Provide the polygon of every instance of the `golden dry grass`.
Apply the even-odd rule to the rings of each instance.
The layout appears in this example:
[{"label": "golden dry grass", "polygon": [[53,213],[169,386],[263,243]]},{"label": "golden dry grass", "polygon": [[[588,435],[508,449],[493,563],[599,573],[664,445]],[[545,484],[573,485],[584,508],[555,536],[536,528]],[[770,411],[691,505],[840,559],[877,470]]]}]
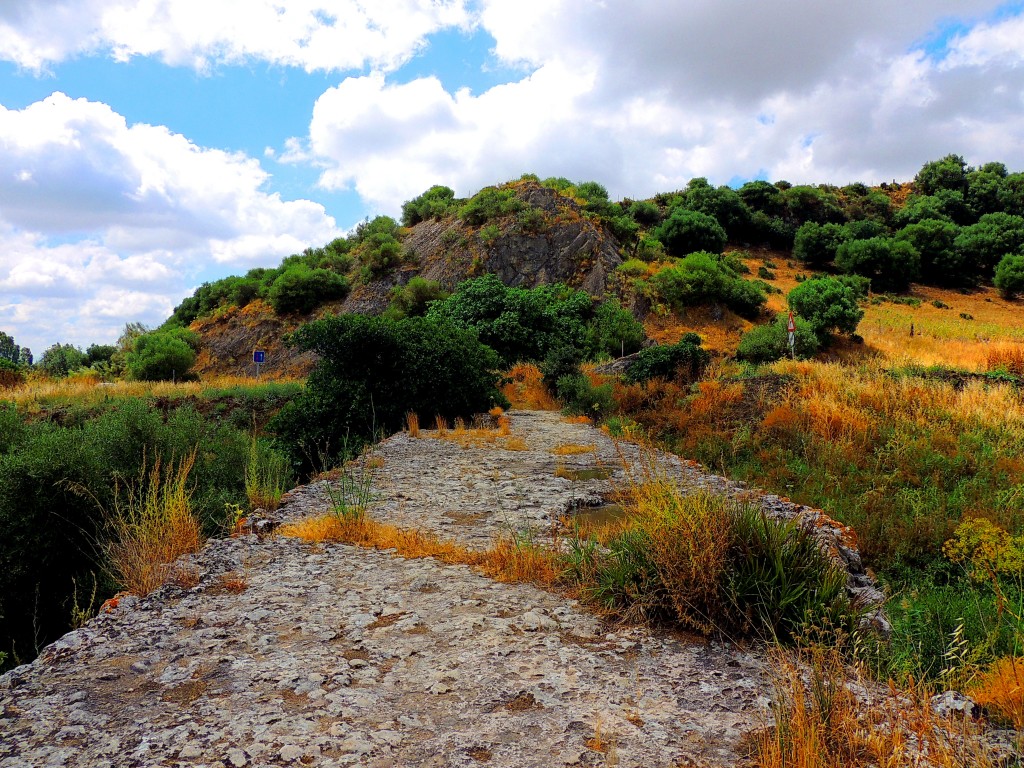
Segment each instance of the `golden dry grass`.
[{"label": "golden dry grass", "polygon": [[420,438],[419,416],[414,412],[411,411],[406,414],[406,427],[411,438]]},{"label": "golden dry grass", "polygon": [[980,738],[980,727],[968,720],[939,718],[931,708],[927,689],[916,686],[901,691],[891,686],[888,695],[879,693],[876,701],[870,703],[858,698],[854,688],[864,682],[844,666],[836,652],[828,649],[814,649],[802,665],[780,652],[775,655],[771,672],[774,691],[772,711],[774,724],[753,738],[753,757],[758,768],[917,768],[923,766],[938,768],[993,768],[997,763]]},{"label": "golden dry grass", "polygon": [[991,666],[989,670],[972,683],[968,690],[969,695],[980,705],[986,708],[993,717],[1010,725],[1017,731],[1024,731],[1024,659],[1017,657],[1008,657],[999,660]]},{"label": "golden dry grass", "polygon": [[484,551],[473,551],[449,541],[444,541],[431,534],[416,530],[409,530],[376,521],[364,515],[349,517],[327,515],[320,517],[308,518],[282,526],[279,530],[281,535],[293,537],[309,542],[333,541],[377,549],[394,549],[397,556],[410,559],[431,557],[446,563],[469,565],[477,568],[490,577],[502,582],[524,582],[554,586],[560,573],[558,551],[554,549],[512,539],[500,539],[491,549]]},{"label": "golden dry grass", "polygon": [[251,387],[254,383],[253,378],[236,376],[212,376],[196,382],[145,382],[119,381],[104,383],[95,375],[88,374],[71,376],[64,379],[54,380],[33,375],[20,386],[4,391],[2,399],[12,401],[28,412],[34,412],[49,405],[74,401],[76,405],[85,406],[102,402],[108,399],[136,397],[168,397],[199,396],[206,390],[214,388]]},{"label": "golden dry grass", "polygon": [[555,411],[560,409],[559,404],[543,384],[540,370],[536,365],[520,363],[514,366],[506,373],[506,378],[510,380],[500,388],[504,395],[515,408],[530,410],[546,410]]},{"label": "golden dry grass", "polygon": [[550,451],[555,455],[559,456],[574,455],[596,452],[596,445],[592,444],[577,444],[567,443],[558,445]]},{"label": "golden dry grass", "polygon": [[108,546],[109,560],[116,579],[126,590],[139,595],[146,595],[158,588],[174,575],[171,565],[180,555],[198,551],[203,541],[199,522],[192,510],[188,478],[196,459],[194,453],[175,466],[169,464],[165,470],[159,461],[132,486],[119,493],[114,511],[109,520],[114,542]]}]

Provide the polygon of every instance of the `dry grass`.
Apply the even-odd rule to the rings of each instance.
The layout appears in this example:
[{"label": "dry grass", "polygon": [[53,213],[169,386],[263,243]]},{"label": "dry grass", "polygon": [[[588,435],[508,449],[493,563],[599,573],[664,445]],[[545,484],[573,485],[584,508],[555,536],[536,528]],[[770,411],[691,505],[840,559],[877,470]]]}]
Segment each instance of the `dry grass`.
[{"label": "dry grass", "polygon": [[584,454],[596,452],[596,445],[592,444],[576,444],[568,443],[558,445],[552,450],[552,454],[560,456]]},{"label": "dry grass", "polygon": [[499,412],[496,416],[492,411],[491,416],[495,425],[489,426],[486,419],[479,419],[473,427],[468,426],[462,418],[456,419],[453,429],[449,429],[446,421],[439,415],[436,420],[436,429],[433,435],[423,435],[456,443],[463,449],[480,448],[491,446],[504,448],[508,450],[526,450],[526,444],[522,439],[511,435],[511,419],[500,409],[493,409]]},{"label": "dry grass", "polygon": [[978,704],[986,708],[993,717],[1010,725],[1017,731],[1024,730],[1024,659],[1017,657],[1008,657],[999,660],[983,675],[978,678],[969,688],[968,693]]},{"label": "dry grass", "polygon": [[563,422],[571,424],[577,424],[592,425],[594,420],[589,417],[584,415],[569,415],[562,418]]},{"label": "dry grass", "polygon": [[293,479],[291,467],[286,457],[260,443],[257,439],[252,438],[244,474],[246,495],[251,509],[275,510],[280,506],[281,500]]},{"label": "dry grass", "polygon": [[515,451],[525,451],[530,449],[527,443],[523,438],[516,436],[510,436],[499,444],[506,450]]},{"label": "dry grass", "polygon": [[330,541],[383,550],[393,549],[398,556],[409,559],[434,558],[446,563],[474,566],[490,577],[502,582],[524,582],[550,586],[555,584],[560,573],[559,556],[556,549],[520,539],[501,539],[488,551],[471,551],[457,544],[418,530],[409,530],[376,521],[362,515],[347,517],[329,515],[321,517],[309,518],[282,526],[279,530],[281,535],[293,537],[312,543]]},{"label": "dry grass", "polygon": [[118,496],[115,509],[109,521],[114,541],[109,547],[108,556],[116,579],[126,590],[139,595],[146,595],[158,588],[173,575],[171,564],[181,555],[198,551],[203,542],[199,522],[192,510],[188,478],[196,459],[194,453],[175,466],[169,464],[164,471],[159,460],[132,486]]},{"label": "dry grass", "polygon": [[874,703],[865,702],[863,681],[845,667],[837,653],[829,648],[809,651],[806,666],[779,652],[773,662],[773,726],[754,738],[754,756],[758,768],[917,768],[921,766],[940,768],[992,768],[997,764],[993,756],[986,752],[978,727],[969,721],[941,719],[931,710],[927,688],[915,687],[901,691],[890,686],[888,694],[878,694]]},{"label": "dry grass", "polygon": [[419,438],[420,436],[419,416],[414,412],[411,411],[406,414],[406,427],[411,438]]},{"label": "dry grass", "polygon": [[507,372],[506,377],[509,381],[500,388],[504,395],[515,408],[530,410],[541,410],[556,411],[560,409],[560,405],[543,384],[540,370],[536,365],[519,363]]}]

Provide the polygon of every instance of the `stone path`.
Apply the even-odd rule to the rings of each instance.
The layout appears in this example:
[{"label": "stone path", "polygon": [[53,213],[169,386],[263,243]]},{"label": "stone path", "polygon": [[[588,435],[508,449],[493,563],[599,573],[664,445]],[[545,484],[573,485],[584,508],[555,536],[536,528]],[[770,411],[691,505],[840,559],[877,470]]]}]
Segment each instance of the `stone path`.
[{"label": "stone path", "polygon": [[[38,660],[0,677],[0,767],[19,766],[519,766],[729,766],[742,763],[742,735],[765,724],[769,694],[761,655],[692,637],[605,625],[574,602],[529,586],[496,583],[466,568],[341,545],[308,545],[289,538],[251,535],[212,542],[185,565],[200,577],[197,587],[166,586],[147,599],[121,598],[116,608],[46,648]],[[596,503],[624,475],[620,452],[636,462],[638,448],[616,445],[592,427],[565,423],[556,413],[515,413],[511,431],[527,450],[504,450],[499,442],[480,447],[399,434],[381,444],[367,462],[374,475],[374,517],[481,547],[507,527],[545,526],[574,507]],[[294,491],[274,519],[288,520],[327,510],[323,486],[316,484]],[[669,456],[655,461],[694,487],[744,492]],[[608,478],[570,480],[554,474],[598,464],[613,470]],[[556,457],[552,449],[564,444],[593,445],[596,451]],[[789,509],[774,496],[763,503]]]}]

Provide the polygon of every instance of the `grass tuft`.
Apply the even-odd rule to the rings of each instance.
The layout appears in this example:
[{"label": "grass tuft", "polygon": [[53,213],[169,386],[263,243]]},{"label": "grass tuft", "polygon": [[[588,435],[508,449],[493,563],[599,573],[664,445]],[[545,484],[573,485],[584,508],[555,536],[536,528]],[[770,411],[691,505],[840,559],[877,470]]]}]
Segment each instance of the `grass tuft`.
[{"label": "grass tuft", "polygon": [[191,503],[192,491],[188,481],[195,459],[194,452],[175,466],[171,463],[164,470],[158,458],[148,473],[144,471],[137,484],[130,486],[116,498],[114,511],[109,520],[114,540],[108,547],[108,557],[116,579],[123,588],[137,595],[146,595],[158,588],[173,575],[171,565],[181,555],[198,551],[203,542],[199,521],[193,513]]},{"label": "grass tuft", "polygon": [[279,507],[282,497],[293,481],[293,474],[287,458],[260,440],[253,438],[250,442],[250,447],[245,470],[245,490],[251,509],[275,510]]}]

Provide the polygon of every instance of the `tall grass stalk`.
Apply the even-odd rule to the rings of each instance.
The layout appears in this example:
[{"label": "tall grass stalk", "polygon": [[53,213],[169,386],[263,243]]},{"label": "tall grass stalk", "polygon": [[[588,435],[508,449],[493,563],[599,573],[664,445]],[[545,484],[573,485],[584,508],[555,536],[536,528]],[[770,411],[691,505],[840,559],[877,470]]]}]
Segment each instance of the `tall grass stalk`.
[{"label": "tall grass stalk", "polygon": [[245,470],[245,487],[247,498],[252,509],[262,508],[268,510],[277,509],[283,495],[293,480],[293,474],[287,458],[256,438],[252,438]]},{"label": "tall grass stalk", "polygon": [[181,555],[198,551],[203,542],[200,524],[192,508],[192,489],[188,479],[196,457],[195,451],[175,465],[169,462],[165,468],[159,457],[148,472],[143,468],[138,482],[118,491],[113,512],[109,520],[113,540],[107,547],[108,559],[114,575],[123,588],[135,594],[146,595],[161,586],[171,574],[171,564]]}]

